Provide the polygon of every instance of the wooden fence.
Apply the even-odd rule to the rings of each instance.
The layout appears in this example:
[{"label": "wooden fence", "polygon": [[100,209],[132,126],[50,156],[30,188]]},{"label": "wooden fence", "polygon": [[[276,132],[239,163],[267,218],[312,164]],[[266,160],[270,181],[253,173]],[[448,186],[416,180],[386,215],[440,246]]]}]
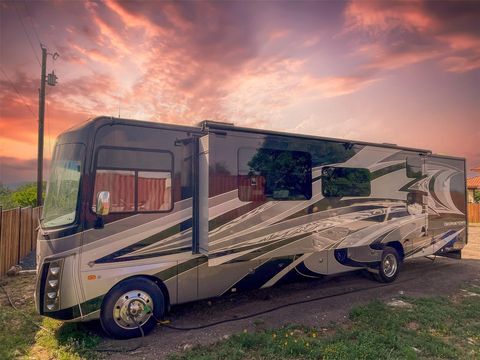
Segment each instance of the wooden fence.
[{"label": "wooden fence", "polygon": [[480,223],[480,204],[472,203],[468,203],[468,222],[471,223]]},{"label": "wooden fence", "polygon": [[32,208],[29,207],[25,208],[18,208],[7,210],[0,209],[0,276],[5,275],[9,268],[14,265],[18,264],[20,260],[36,248],[36,243],[38,222],[41,212],[41,207]]}]

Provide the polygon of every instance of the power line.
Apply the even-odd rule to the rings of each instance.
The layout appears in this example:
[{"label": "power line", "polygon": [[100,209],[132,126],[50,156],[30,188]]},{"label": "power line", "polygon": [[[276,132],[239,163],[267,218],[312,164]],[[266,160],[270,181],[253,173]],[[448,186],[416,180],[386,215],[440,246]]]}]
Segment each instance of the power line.
[{"label": "power line", "polygon": [[22,26],[24,32],[30,45],[32,50],[38,63],[40,67],[41,65],[41,64],[37,54],[35,50],[29,35],[23,22],[23,20],[22,20],[17,7],[15,6],[14,6],[17,16]]},{"label": "power line", "polygon": [[14,84],[10,79],[4,70],[0,66],[0,71],[2,72],[4,76],[10,84],[17,94],[23,103],[36,119],[37,116],[33,111],[26,101],[25,99],[19,91]]}]

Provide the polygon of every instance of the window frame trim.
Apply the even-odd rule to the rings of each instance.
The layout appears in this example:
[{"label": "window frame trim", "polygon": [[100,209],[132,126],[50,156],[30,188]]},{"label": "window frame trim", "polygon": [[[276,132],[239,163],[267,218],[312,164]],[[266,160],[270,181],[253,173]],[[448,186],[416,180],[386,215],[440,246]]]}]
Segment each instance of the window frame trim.
[{"label": "window frame trim", "polygon": [[333,166],[327,165],[322,167],[321,181],[322,195],[325,198],[334,198],[353,197],[357,198],[366,197],[370,197],[372,192],[371,190],[372,190],[371,186],[372,180],[370,179],[368,183],[370,184],[369,188],[368,195],[350,195],[334,196],[330,196],[325,194],[325,189],[324,184],[325,178],[323,174],[324,169],[327,168],[332,168],[337,169],[335,168],[344,169],[357,169],[366,170],[371,176],[372,172],[367,168],[353,167],[337,166]]},{"label": "window frame trim", "polygon": [[[109,215],[125,215],[148,214],[168,213],[174,209],[174,196],[175,192],[174,179],[174,175],[175,157],[173,152],[168,150],[158,149],[139,148],[116,146],[101,146],[96,149],[95,154],[93,168],[93,182],[91,191],[92,195],[90,198],[89,210],[93,215],[98,216],[92,209],[94,204],[96,195],[95,192],[95,186],[97,170],[110,170],[133,171],[135,175],[134,186],[135,186],[134,193],[134,211],[110,212]],[[157,211],[138,211],[138,171],[149,172],[165,172],[170,174],[171,184],[171,204],[169,209]],[[160,153],[166,153],[170,155],[171,159],[171,168],[169,169],[161,168],[155,169],[133,168],[102,167],[98,167],[98,162],[99,152],[104,149],[121,150]]]},{"label": "window frame trim", "polygon": [[[242,149],[252,149],[258,152],[258,151],[263,149],[267,150],[282,151],[291,152],[291,153],[295,152],[299,152],[304,153],[309,155],[310,159],[310,168],[309,172],[310,176],[308,178],[310,182],[310,197],[306,197],[303,199],[269,199],[267,196],[263,202],[278,201],[282,202],[287,201],[293,201],[297,202],[302,201],[306,201],[310,200],[313,196],[313,167],[312,156],[310,152],[306,151],[285,149],[256,147],[250,146],[242,146],[237,149],[237,164],[236,168],[237,172],[237,198],[242,202],[248,203],[249,202],[254,202],[254,200],[242,200],[240,197],[240,176],[247,176],[245,175],[240,175],[240,156],[239,154]],[[266,176],[265,179],[266,182]]]}]

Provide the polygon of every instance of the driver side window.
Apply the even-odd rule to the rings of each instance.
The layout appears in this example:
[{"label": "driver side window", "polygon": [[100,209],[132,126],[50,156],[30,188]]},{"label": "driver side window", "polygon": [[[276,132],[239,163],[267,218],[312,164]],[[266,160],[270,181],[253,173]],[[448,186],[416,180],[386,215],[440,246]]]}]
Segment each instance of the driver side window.
[{"label": "driver side window", "polygon": [[108,191],[110,195],[110,213],[117,213],[166,212],[173,210],[172,187],[173,158],[171,153],[163,151],[117,148],[100,148],[97,154],[94,189],[92,203],[92,209],[95,213],[96,201],[96,194],[102,191]]}]

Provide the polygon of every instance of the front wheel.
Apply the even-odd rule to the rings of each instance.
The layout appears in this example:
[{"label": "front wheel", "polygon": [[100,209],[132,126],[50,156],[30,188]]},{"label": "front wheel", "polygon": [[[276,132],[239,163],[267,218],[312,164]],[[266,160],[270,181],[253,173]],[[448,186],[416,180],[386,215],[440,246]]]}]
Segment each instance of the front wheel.
[{"label": "front wheel", "polygon": [[165,311],[165,298],[162,292],[154,282],[145,278],[132,278],[121,282],[112,288],[106,295],[101,308],[100,318],[102,327],[109,335],[120,339],[124,339],[142,336],[141,327],[144,334],[148,333],[156,326],[156,319],[161,319]]},{"label": "front wheel", "polygon": [[380,282],[389,283],[394,281],[398,276],[400,269],[400,257],[398,253],[394,248],[390,247],[386,247],[383,251],[381,260],[378,267],[378,272],[375,276],[376,280]]}]

